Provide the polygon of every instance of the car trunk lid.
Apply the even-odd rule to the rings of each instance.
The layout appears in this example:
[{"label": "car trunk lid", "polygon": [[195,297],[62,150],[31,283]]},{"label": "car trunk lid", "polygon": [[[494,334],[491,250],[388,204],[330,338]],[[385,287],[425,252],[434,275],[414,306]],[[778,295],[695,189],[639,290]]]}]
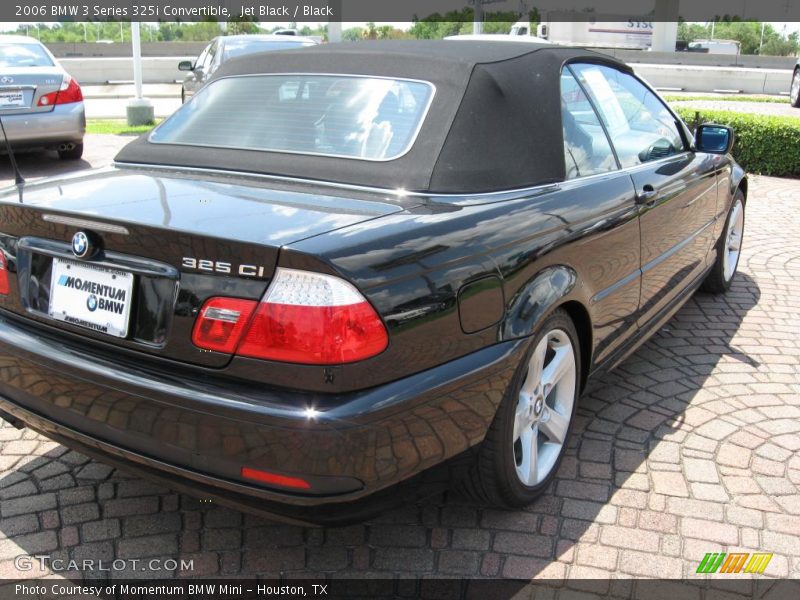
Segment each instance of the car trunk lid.
[{"label": "car trunk lid", "polygon": [[0,80],[0,116],[9,115],[50,112],[54,109],[52,104],[39,106],[38,102],[44,95],[58,91],[63,81],[64,73],[59,67],[17,67],[15,68],[4,68]]},{"label": "car trunk lid", "polygon": [[[192,330],[198,311],[209,297],[222,296],[260,300],[277,265],[279,249],[286,244],[403,210],[403,204],[384,199],[360,200],[261,184],[224,177],[196,179],[196,174],[159,173],[151,170],[112,169],[26,185],[22,191],[11,187],[0,194],[0,248],[9,258],[12,284],[9,296],[0,297],[0,308],[101,344],[216,368],[228,364],[230,356],[197,349],[191,342]],[[98,251],[88,261],[76,258],[73,240],[81,232]]]}]

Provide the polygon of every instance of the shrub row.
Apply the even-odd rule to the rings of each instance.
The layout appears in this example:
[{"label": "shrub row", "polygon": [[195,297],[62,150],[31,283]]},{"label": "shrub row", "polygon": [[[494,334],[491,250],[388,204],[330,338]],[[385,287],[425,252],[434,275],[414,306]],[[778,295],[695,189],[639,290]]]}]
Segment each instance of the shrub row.
[{"label": "shrub row", "polygon": [[734,95],[674,95],[662,94],[662,98],[671,103],[676,102],[710,101],[719,102],[752,102],[765,103],[788,104],[790,101],[788,96],[760,95],[750,95],[746,94]]},{"label": "shrub row", "polygon": [[714,123],[732,127],[735,133],[735,143],[731,154],[747,172],[782,177],[800,177],[800,109],[797,117],[775,116],[742,113],[729,111],[705,110],[677,107],[676,111],[692,129],[702,123]]}]

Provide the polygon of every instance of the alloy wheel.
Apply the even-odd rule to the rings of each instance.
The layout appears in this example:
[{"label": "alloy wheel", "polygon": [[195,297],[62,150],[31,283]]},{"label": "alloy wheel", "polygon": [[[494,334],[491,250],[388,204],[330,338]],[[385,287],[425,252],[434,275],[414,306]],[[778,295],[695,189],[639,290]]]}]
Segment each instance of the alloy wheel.
[{"label": "alloy wheel", "polygon": [[741,251],[744,223],[744,208],[741,200],[737,198],[730,212],[728,223],[728,232],[723,257],[723,272],[725,281],[730,281],[736,271]]},{"label": "alloy wheel", "polygon": [[560,329],[554,329],[541,338],[529,360],[528,371],[520,391],[514,419],[513,440],[516,471],[519,480],[526,486],[535,486],[543,482],[550,474],[557,462],[566,441],[572,416],[577,382],[577,374],[575,350],[568,334]]}]

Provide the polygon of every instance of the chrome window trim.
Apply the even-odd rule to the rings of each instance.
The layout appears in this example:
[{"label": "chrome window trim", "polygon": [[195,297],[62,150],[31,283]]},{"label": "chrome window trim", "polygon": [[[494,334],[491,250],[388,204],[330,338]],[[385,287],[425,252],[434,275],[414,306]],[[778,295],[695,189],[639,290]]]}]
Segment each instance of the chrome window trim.
[{"label": "chrome window trim", "polygon": [[[426,105],[421,113],[415,128],[402,152],[388,158],[371,158],[316,152],[307,152],[222,145],[196,144],[181,142],[156,141],[151,138],[160,128],[171,120],[180,109],[164,120],[149,133],[147,139],[149,143],[156,144],[216,149],[227,149],[282,154],[324,157],[382,163],[394,161],[408,154],[414,146],[431,107],[437,92],[436,86],[431,82],[423,80],[403,77],[377,76],[361,74],[330,73],[282,72],[280,73],[251,73],[239,75],[231,75],[218,78],[204,86],[205,89],[217,82],[227,79],[237,79],[253,77],[296,76],[323,77],[333,77],[369,79],[377,79],[393,81],[417,83],[427,86],[431,92]],[[188,104],[203,90],[193,94]]]},{"label": "chrome window trim", "polygon": [[[241,177],[325,187],[362,192],[376,193],[401,197],[434,198],[476,198],[502,196],[506,195],[511,197],[520,195],[527,192],[538,191],[547,188],[556,188],[560,186],[560,182],[553,182],[522,188],[475,193],[445,193],[410,191],[403,189],[394,189],[319,180],[296,177],[266,174],[252,172],[200,167],[193,167],[114,161],[111,166],[121,168],[153,169],[157,170],[202,173],[206,173],[230,177]],[[619,174],[618,170],[613,174]],[[608,175],[607,172],[600,175]]]},{"label": "chrome window trim", "polygon": [[374,193],[403,197],[434,199],[496,198],[505,196],[511,199],[530,193],[561,189],[563,187],[579,186],[588,181],[605,178],[614,178],[656,165],[668,163],[690,153],[690,151],[626,168],[558,182],[549,182],[527,187],[476,193],[453,193],[412,191],[401,189],[394,189],[326,181],[305,178],[201,167],[192,167],[116,161],[112,162],[111,167],[151,170],[203,173],[230,177],[232,176],[333,188],[338,189]]}]

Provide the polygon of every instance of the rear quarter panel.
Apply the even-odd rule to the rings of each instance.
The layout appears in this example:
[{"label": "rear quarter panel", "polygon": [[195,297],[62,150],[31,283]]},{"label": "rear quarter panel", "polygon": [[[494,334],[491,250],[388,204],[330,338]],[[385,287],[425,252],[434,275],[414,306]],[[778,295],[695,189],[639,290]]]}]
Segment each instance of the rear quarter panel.
[{"label": "rear quarter panel", "polygon": [[[584,305],[594,324],[590,337],[593,354],[619,342],[638,307],[639,236],[631,182],[628,174],[615,174],[588,182],[569,182],[487,202],[492,197],[431,199],[418,208],[298,242],[282,249],[279,265],[305,269],[322,269],[353,281],[381,314],[389,330],[390,344],[384,354],[362,363],[336,368],[336,387],[365,387],[424,370],[501,341],[529,335],[541,319],[561,302],[572,300]],[[458,316],[457,295],[463,285],[488,276],[502,277],[505,314],[499,322],[474,333],[464,333]],[[575,273],[572,284],[547,293],[544,304],[536,298],[538,275],[554,267]]]}]

